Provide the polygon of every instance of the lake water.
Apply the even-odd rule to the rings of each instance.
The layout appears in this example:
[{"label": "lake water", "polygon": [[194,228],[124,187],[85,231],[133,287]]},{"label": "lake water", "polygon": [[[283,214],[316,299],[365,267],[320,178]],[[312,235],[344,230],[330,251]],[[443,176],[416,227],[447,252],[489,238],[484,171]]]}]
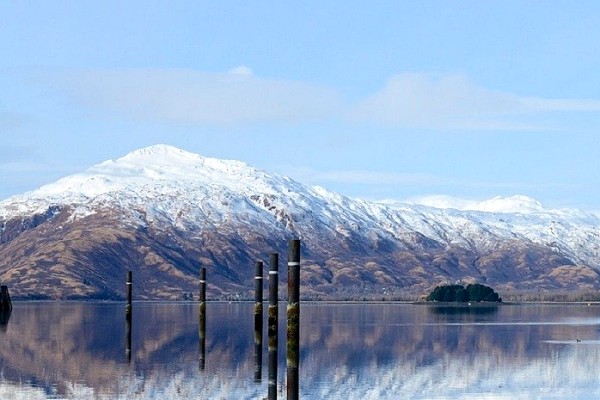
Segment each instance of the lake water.
[{"label": "lake water", "polygon": [[[600,399],[600,305],[502,305],[498,307],[451,307],[399,304],[331,304],[301,303],[300,399]],[[124,304],[78,303],[16,303],[9,319],[0,318],[0,399],[264,399],[268,392],[266,319],[261,364],[256,364],[253,303],[208,303],[204,363],[201,369],[197,303],[134,303],[130,359],[126,355],[127,341]],[[281,303],[278,378],[277,384],[278,398],[286,398],[285,323],[285,303]]]}]

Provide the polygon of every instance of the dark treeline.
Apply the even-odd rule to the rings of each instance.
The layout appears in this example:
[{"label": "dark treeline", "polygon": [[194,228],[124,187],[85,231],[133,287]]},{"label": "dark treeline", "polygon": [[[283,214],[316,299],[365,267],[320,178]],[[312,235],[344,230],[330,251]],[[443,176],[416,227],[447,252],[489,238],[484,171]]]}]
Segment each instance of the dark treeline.
[{"label": "dark treeline", "polygon": [[470,284],[465,287],[461,285],[448,285],[438,286],[431,292],[427,298],[428,301],[449,302],[478,302],[482,301],[491,302],[500,302],[502,301],[498,294],[491,288],[487,286],[479,284]]}]

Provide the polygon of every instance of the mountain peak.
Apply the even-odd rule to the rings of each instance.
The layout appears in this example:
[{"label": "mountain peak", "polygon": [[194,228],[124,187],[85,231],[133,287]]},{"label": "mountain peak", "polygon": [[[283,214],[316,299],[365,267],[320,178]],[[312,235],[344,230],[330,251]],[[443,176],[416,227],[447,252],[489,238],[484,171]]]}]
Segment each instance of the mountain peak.
[{"label": "mountain peak", "polygon": [[471,209],[479,211],[501,213],[527,213],[543,211],[544,209],[543,205],[536,200],[524,195],[513,195],[515,196],[505,197],[499,196],[478,203]]},{"label": "mountain peak", "polygon": [[167,144],[157,144],[132,151],[122,157],[97,164],[82,172],[61,179],[18,197],[22,202],[36,204],[51,201],[57,203],[78,203],[110,194],[113,201],[124,196],[161,197],[164,193],[175,192],[188,194],[199,191],[205,191],[208,186],[236,192],[245,192],[253,189],[267,191],[273,180],[270,176],[240,161],[209,158]]},{"label": "mountain peak", "polygon": [[189,153],[181,149],[172,145],[164,144],[157,144],[138,149],[130,152],[128,155],[145,155],[166,154],[174,154]]},{"label": "mountain peak", "polygon": [[117,160],[129,161],[134,160],[151,160],[153,161],[165,157],[171,159],[175,158],[191,160],[193,159],[198,161],[204,159],[200,155],[186,151],[174,146],[165,144],[157,144],[132,151]]},{"label": "mountain peak", "polygon": [[143,167],[145,171],[152,170],[159,170],[163,173],[168,172],[178,172],[179,174],[184,171],[196,176],[201,168],[205,173],[216,172],[221,172],[234,173],[243,170],[254,170],[254,168],[243,162],[235,160],[229,160],[205,157],[198,154],[181,149],[171,145],[163,144],[157,144],[135,150],[114,161],[109,161],[90,168],[93,170],[99,167],[103,168],[107,167],[111,168],[115,164],[121,166],[134,166]]}]

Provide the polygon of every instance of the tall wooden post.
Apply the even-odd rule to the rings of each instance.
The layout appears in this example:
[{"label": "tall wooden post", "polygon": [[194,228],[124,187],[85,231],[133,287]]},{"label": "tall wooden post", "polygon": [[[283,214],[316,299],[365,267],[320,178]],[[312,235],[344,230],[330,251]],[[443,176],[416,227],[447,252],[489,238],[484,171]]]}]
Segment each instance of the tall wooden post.
[{"label": "tall wooden post", "polygon": [[126,290],[127,301],[126,308],[126,319],[130,321],[131,320],[132,308],[132,271],[128,271],[127,275]]},{"label": "tall wooden post", "polygon": [[205,368],[206,324],[206,268],[202,267],[200,270],[199,289],[199,339],[200,355],[199,366],[200,370],[204,370]]},{"label": "tall wooden post", "polygon": [[278,365],[277,361],[278,345],[278,266],[279,262],[277,253],[272,253],[270,256],[269,283],[269,296],[268,319],[268,400],[277,400],[277,385]]},{"label": "tall wooden post", "polygon": [[288,293],[287,318],[287,400],[298,400],[299,396],[299,364],[300,300],[299,292],[300,286],[300,240],[293,240],[289,242],[288,257]]},{"label": "tall wooden post", "polygon": [[131,361],[131,353],[132,331],[132,271],[128,271],[127,275],[126,290],[127,301],[126,306],[126,352],[127,362]]},{"label": "tall wooden post", "polygon": [[255,343],[255,381],[260,382],[262,378],[262,342],[263,320],[263,261],[257,261],[255,267],[255,331],[254,335]]}]

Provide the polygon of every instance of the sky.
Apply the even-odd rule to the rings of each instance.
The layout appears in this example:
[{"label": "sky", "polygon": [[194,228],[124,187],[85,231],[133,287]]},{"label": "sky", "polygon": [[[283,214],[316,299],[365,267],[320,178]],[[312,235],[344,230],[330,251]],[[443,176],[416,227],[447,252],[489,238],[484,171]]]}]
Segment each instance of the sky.
[{"label": "sky", "polygon": [[241,160],[256,167],[351,196],[373,200],[423,201],[437,195],[479,201],[497,196],[526,195],[551,208],[573,207],[591,211],[600,211],[600,140],[600,2],[594,1],[322,1],[61,1],[0,1],[0,201],[142,147],[164,143],[209,157]]}]

